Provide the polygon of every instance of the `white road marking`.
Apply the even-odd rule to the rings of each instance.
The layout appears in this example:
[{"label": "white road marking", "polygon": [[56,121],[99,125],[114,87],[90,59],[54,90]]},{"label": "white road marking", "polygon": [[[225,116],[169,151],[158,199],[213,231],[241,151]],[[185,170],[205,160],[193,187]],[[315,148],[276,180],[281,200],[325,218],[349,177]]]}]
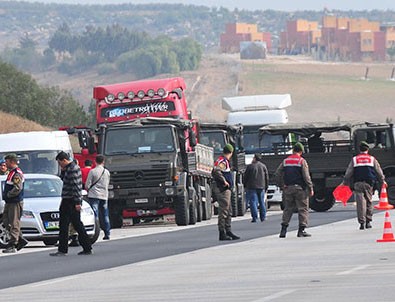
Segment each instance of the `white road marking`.
[{"label": "white road marking", "polygon": [[337,273],[336,275],[348,275],[354,273],[354,272],[362,270],[372,265],[367,264],[369,265],[364,265],[358,266],[349,270]]},{"label": "white road marking", "polygon": [[55,279],[50,281],[45,281],[37,283],[32,284],[31,287],[36,287],[45,286],[61,282],[66,281],[73,279],[77,279],[75,278],[79,275],[75,275],[73,276],[67,277]]},{"label": "white road marking", "polygon": [[263,302],[275,300],[275,299],[280,298],[286,295],[288,295],[296,291],[296,289],[291,289],[293,290],[287,290],[281,291],[266,297],[259,299],[252,302]]}]

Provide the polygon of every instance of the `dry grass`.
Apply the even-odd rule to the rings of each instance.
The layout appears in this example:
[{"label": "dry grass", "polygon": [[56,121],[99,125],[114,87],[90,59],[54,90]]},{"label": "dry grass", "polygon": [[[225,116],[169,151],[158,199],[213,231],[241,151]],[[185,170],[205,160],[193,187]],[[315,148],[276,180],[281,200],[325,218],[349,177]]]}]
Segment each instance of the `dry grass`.
[{"label": "dry grass", "polygon": [[54,130],[40,125],[36,123],[19,117],[11,114],[5,113],[0,111],[0,134],[17,132],[32,131],[41,131]]}]

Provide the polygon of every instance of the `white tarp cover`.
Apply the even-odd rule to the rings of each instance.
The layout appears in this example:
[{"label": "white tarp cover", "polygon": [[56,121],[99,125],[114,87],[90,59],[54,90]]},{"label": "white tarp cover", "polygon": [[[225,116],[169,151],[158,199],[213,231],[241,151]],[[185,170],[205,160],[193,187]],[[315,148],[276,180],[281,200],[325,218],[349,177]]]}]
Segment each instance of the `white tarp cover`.
[{"label": "white tarp cover", "polygon": [[247,96],[225,97],[222,100],[222,108],[231,112],[240,111],[268,110],[278,109],[282,109],[292,105],[292,102],[290,94],[273,94],[269,95],[255,95]]}]

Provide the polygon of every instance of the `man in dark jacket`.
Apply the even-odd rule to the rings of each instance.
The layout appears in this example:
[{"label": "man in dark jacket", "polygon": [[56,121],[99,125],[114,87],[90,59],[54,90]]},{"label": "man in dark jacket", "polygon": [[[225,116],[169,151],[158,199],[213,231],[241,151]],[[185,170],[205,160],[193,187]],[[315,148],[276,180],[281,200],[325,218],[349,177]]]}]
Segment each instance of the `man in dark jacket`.
[{"label": "man in dark jacket", "polygon": [[241,238],[232,233],[231,228],[231,215],[230,210],[231,194],[231,190],[233,186],[233,180],[231,171],[230,166],[230,159],[232,156],[234,148],[231,144],[226,144],[223,149],[223,154],[215,161],[213,170],[212,174],[214,181],[213,190],[219,204],[218,218],[219,240],[236,240]]},{"label": "man in dark jacket", "polygon": [[258,204],[259,206],[259,216],[261,221],[265,221],[266,217],[265,194],[268,187],[268,180],[269,180],[267,167],[261,162],[262,158],[260,154],[255,154],[251,164],[247,165],[246,171],[245,171],[243,179],[243,183],[246,191],[246,198],[250,208],[251,212],[252,221],[250,222],[256,223],[258,216]]},{"label": "man in dark jacket", "polygon": [[20,219],[22,215],[23,208],[24,186],[24,178],[23,173],[18,166],[18,162],[17,155],[12,153],[5,156],[5,161],[9,172],[4,186],[2,195],[5,203],[3,214],[3,223],[9,234],[10,238],[5,249],[4,248],[3,253],[14,253],[27,245],[28,241],[22,237],[20,225]]},{"label": "man in dark jacket", "polygon": [[353,157],[346,171],[344,181],[345,185],[351,185],[352,180],[353,178],[353,189],[355,198],[357,205],[357,213],[358,221],[360,224],[360,230],[371,228],[371,224],[373,213],[372,197],[374,185],[378,182],[386,185],[384,174],[376,158],[369,154],[369,147],[368,142],[362,141],[359,147],[361,153]]},{"label": "man in dark jacket", "polygon": [[69,227],[70,222],[72,223],[74,228],[77,232],[80,243],[83,247],[83,251],[79,252],[78,255],[89,255],[93,254],[90,239],[87,234],[84,226],[81,220],[80,214],[82,201],[82,180],[80,167],[69,158],[68,154],[62,151],[57,155],[56,160],[64,172],[63,177],[62,199],[60,207],[60,221],[59,242],[58,251],[49,255],[54,256],[63,256],[67,255],[68,249]]}]

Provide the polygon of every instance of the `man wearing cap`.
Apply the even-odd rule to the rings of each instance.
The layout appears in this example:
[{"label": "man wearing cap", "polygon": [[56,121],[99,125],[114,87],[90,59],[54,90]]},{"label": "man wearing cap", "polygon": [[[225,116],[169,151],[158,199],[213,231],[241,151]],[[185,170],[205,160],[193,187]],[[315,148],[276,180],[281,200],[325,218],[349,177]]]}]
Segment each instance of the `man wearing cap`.
[{"label": "man wearing cap", "polygon": [[262,163],[262,157],[259,153],[255,154],[251,164],[247,165],[246,170],[244,174],[243,181],[244,186],[246,190],[246,198],[251,210],[252,223],[256,223],[258,216],[258,204],[259,206],[259,218],[262,223],[266,218],[265,194],[268,188],[268,179],[269,181],[268,171],[266,165]]},{"label": "man wearing cap", "polygon": [[231,195],[231,190],[233,186],[233,180],[231,171],[230,166],[230,159],[232,156],[234,149],[231,144],[226,144],[223,149],[223,154],[215,161],[213,170],[212,175],[214,180],[213,191],[216,197],[219,204],[218,219],[219,241],[228,240],[236,240],[241,238],[232,233],[231,228],[231,215],[230,211]]},{"label": "man wearing cap", "polygon": [[26,246],[28,242],[22,235],[20,225],[20,219],[22,215],[23,207],[24,183],[24,178],[23,173],[18,166],[18,162],[17,155],[12,153],[5,156],[5,161],[6,165],[9,170],[2,194],[5,203],[3,215],[3,223],[9,233],[10,238],[5,249],[4,248],[3,253],[14,253]]},{"label": "man wearing cap", "polygon": [[308,223],[309,196],[314,196],[313,185],[311,179],[307,162],[302,156],[305,147],[298,141],[293,147],[293,154],[284,159],[277,169],[275,174],[277,183],[283,191],[283,200],[284,208],[281,227],[279,238],[285,238],[290,219],[291,219],[295,208],[298,210],[299,227],[297,237],[310,237],[311,235],[305,231]]},{"label": "man wearing cap", "polygon": [[[373,213],[372,197],[375,185],[377,181],[382,184],[386,185],[384,174],[376,158],[369,154],[369,146],[367,142],[361,141],[360,146],[359,144],[360,153],[352,158],[351,162],[350,162],[346,171],[343,183],[352,187],[357,205],[357,217],[360,224],[360,230],[371,228],[371,224]],[[354,186],[350,186],[352,182]]]},{"label": "man wearing cap", "polygon": [[0,175],[8,175],[9,171],[5,160],[0,160]]}]

